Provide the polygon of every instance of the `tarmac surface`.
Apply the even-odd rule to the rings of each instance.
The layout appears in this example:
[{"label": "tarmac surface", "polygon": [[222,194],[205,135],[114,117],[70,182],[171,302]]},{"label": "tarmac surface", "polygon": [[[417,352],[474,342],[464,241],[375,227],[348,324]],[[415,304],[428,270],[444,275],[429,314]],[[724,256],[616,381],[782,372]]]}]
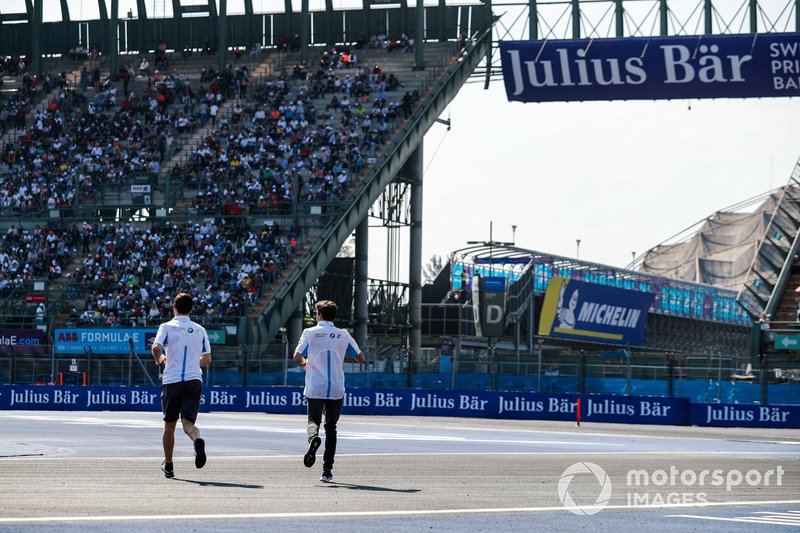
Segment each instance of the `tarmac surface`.
[{"label": "tarmac surface", "polygon": [[375,532],[435,530],[440,531],[777,531],[800,526],[800,430],[679,427],[558,422],[414,417],[342,416],[333,483],[320,482],[322,448],[313,468],[304,468],[302,458],[306,448],[305,416],[246,413],[201,413],[197,423],[207,444],[208,464],[196,470],[190,440],[177,429],[174,479],[166,479],[159,469],[162,460],[160,412],[114,412],[0,411],[0,531],[72,532],[127,531],[334,531]]}]

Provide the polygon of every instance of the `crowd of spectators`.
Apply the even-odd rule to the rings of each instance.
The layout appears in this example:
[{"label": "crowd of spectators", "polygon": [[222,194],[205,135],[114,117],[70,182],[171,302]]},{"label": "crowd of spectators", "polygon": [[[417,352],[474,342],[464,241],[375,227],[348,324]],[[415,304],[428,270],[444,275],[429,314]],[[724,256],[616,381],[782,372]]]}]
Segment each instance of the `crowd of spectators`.
[{"label": "crowd of spectators", "polygon": [[248,99],[233,107],[229,114],[217,121],[214,129],[185,163],[174,168],[173,175],[182,176],[185,186],[197,189],[196,206],[200,214],[268,214],[288,211],[294,202],[337,202],[344,199],[356,175],[377,152],[405,110],[414,100],[396,95],[402,84],[394,74],[384,72],[378,65],[348,71],[341,58],[350,54],[344,49],[332,48],[321,55],[319,67],[310,70],[299,64],[256,88]]},{"label": "crowd of spectators", "polygon": [[[164,298],[163,291],[190,290],[202,305],[198,315],[226,317],[242,315],[264,284],[272,281],[294,249],[274,225],[253,229],[244,226],[219,223],[156,226],[149,230],[99,224],[87,224],[58,229],[37,226],[30,230],[14,226],[4,235],[0,253],[0,289],[21,288],[36,278],[47,277],[54,281],[64,275],[65,285],[77,305],[70,318],[74,323],[134,326],[169,316],[169,298]],[[20,91],[4,94],[0,103],[0,128],[15,127],[13,140],[3,144],[0,169],[0,212],[5,216],[22,216],[43,208],[67,207],[80,202],[97,203],[95,193],[104,185],[125,185],[131,173],[158,173],[178,134],[192,132],[208,104],[219,105],[231,94],[246,95],[248,69],[234,67],[212,78],[196,95],[190,81],[170,73],[152,76],[129,93],[130,72],[126,64],[122,93],[113,83],[99,84],[96,73],[83,69],[81,90],[67,87],[66,77],[41,79],[24,74]],[[36,98],[57,88],[48,105],[35,110]],[[68,265],[79,249],[85,258],[77,268]]]},{"label": "crowd of spectators", "polygon": [[138,327],[153,326],[171,316],[171,297],[180,290],[194,294],[197,302],[192,317],[212,317],[216,321],[245,315],[245,308],[257,299],[263,286],[272,282],[291,255],[293,249],[276,224],[264,224],[256,229],[246,224],[218,219],[198,223],[189,222],[182,224],[167,222],[145,229],[126,224],[83,224],[80,229],[82,250],[89,249],[82,264],[69,273],[68,290],[79,300],[85,300],[85,309],[74,309],[72,320],[82,326]]},{"label": "crowd of spectators", "polygon": [[[80,91],[67,87],[66,72],[57,78],[24,76],[21,88],[12,95],[0,97],[0,135],[14,127],[16,143],[5,143],[0,160],[12,170],[4,179],[23,183],[29,192],[31,180],[40,184],[35,188],[60,188],[53,182],[63,182],[65,173],[72,174],[71,181],[87,182],[74,188],[75,194],[83,193],[99,184],[122,182],[132,172],[159,172],[164,161],[182,144],[175,139],[189,134],[209,119],[209,107],[220,105],[234,93],[246,94],[249,74],[246,66],[227,69],[204,84],[193,87],[190,80],[173,72],[162,72],[148,78],[146,84],[138,83],[135,92],[130,90],[130,82],[137,75],[129,65],[123,65],[118,72],[122,87],[121,93],[113,82],[102,82],[98,68],[80,70]],[[13,209],[13,214],[46,206],[48,201],[56,206],[69,205],[72,199],[53,194],[27,196],[24,189],[10,196],[6,193],[0,200],[0,210]],[[60,89],[45,109],[35,110],[36,97]],[[65,151],[52,157],[48,149],[51,143]],[[108,158],[111,162],[98,161]]]},{"label": "crowd of spectators", "polygon": [[413,38],[404,33],[401,34],[399,38],[393,38],[389,37],[384,33],[372,34],[368,43],[370,49],[383,49],[389,52],[396,51],[409,52],[413,51],[415,42]]},{"label": "crowd of spectators", "polygon": [[28,70],[29,61],[27,58],[21,57],[17,54],[9,56],[0,56],[0,76],[9,76],[14,77],[23,75]]},{"label": "crowd of spectators", "polygon": [[76,61],[82,61],[88,59],[97,59],[100,55],[100,47],[95,44],[85,48],[82,44],[78,43],[77,45],[68,49],[67,57]]},{"label": "crowd of spectators", "polygon": [[107,185],[124,185],[131,175],[146,173],[158,174],[164,161],[180,146],[176,139],[193,131],[196,124],[192,111],[196,97],[188,80],[173,74],[167,74],[143,87],[140,93],[120,94],[115,84],[109,84],[96,91],[83,92],[62,87],[48,105],[33,114],[28,126],[20,132],[16,143],[7,143],[1,156],[9,170],[0,175],[0,212],[9,215],[17,215],[46,208],[66,207],[82,201],[91,203],[100,187]]},{"label": "crowd of spectators", "polygon": [[[8,169],[0,174],[0,213],[17,216],[32,210],[70,206],[79,203],[97,203],[99,190],[108,185],[125,186],[132,174],[157,173],[176,145],[176,138],[210,122],[213,130],[173,173],[184,177],[184,185],[197,190],[197,211],[212,221],[179,224],[168,222],[145,227],[128,224],[82,223],[59,231],[48,227],[8,232],[2,247],[0,289],[46,275],[53,279],[64,276],[65,285],[76,304],[70,319],[76,326],[149,327],[170,317],[170,295],[183,289],[195,295],[199,304],[193,315],[200,317],[240,317],[295,253],[300,231],[295,225],[284,231],[273,223],[254,228],[233,215],[264,215],[288,211],[295,202],[341,202],[369,158],[375,156],[400,118],[407,116],[417,93],[404,92],[400,79],[376,65],[360,66],[354,52],[342,47],[327,50],[313,69],[300,64],[257,86],[250,86],[247,66],[228,67],[220,74],[205,68],[198,86],[173,73],[152,72],[128,91],[138,73],[125,64],[120,73],[123,91],[114,84],[91,83],[77,91],[63,85],[46,108],[33,112],[18,133],[18,142],[7,143],[1,156]],[[228,99],[237,99],[224,114],[219,110]],[[66,267],[75,255],[81,256],[80,264]]]},{"label": "crowd of spectators", "polygon": [[17,90],[0,94],[0,137],[10,130],[21,131],[25,129],[27,116],[29,112],[40,99],[55,88],[67,86],[66,72],[62,73],[56,76],[46,74],[40,77],[25,73],[21,73],[21,82]]},{"label": "crowd of spectators", "polygon": [[78,236],[73,229],[59,229],[45,225],[37,225],[31,230],[12,224],[2,237],[0,244],[0,293],[13,289],[20,289],[35,279],[47,278],[53,280],[59,278],[73,257]]}]

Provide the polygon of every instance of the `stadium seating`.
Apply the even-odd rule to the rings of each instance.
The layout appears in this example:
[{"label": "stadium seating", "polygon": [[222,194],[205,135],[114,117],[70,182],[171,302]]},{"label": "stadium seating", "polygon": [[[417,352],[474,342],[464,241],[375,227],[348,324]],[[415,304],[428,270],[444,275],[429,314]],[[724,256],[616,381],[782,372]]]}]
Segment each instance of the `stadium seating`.
[{"label": "stadium seating", "polygon": [[272,281],[276,272],[289,260],[288,246],[280,236],[278,227],[265,225],[260,228],[253,228],[247,224],[225,223],[221,220],[179,224],[168,222],[147,228],[124,224],[85,224],[83,230],[88,233],[90,253],[67,275],[71,278],[68,290],[73,310],[81,315],[79,324],[136,327],[151,326],[171,315],[171,296],[181,290],[197,295],[197,304],[193,317],[212,317],[217,323],[241,317],[247,305],[257,298],[263,285]]},{"label": "stadium seating", "polygon": [[[290,263],[311,231],[296,225],[274,223],[274,215],[291,215],[292,204],[324,203],[335,209],[352,189],[410,110],[428,77],[412,73],[413,55],[366,49],[359,53],[360,69],[331,64],[336,54],[321,47],[311,50],[320,66],[306,69],[295,52],[246,59],[214,74],[211,57],[170,55],[147,75],[129,74],[124,93],[123,82],[82,85],[79,77],[86,64],[79,62],[64,78],[71,81],[49,95],[46,106],[37,110],[3,150],[4,168],[0,168],[0,209],[4,216],[44,218],[57,210],[65,220],[54,223],[63,235],[56,244],[67,251],[55,260],[64,274],[51,286],[65,295],[47,313],[59,313],[54,325],[148,326],[169,315],[169,294],[186,289],[198,296],[203,306],[196,315],[223,322],[247,314],[247,310]],[[180,190],[167,218],[157,222],[90,217],[85,221],[72,219],[85,206],[98,206],[97,214],[117,190],[116,202],[130,202],[124,193],[135,176],[150,175],[157,202],[165,200],[169,182]],[[125,60],[122,69],[138,68],[139,57]],[[211,102],[220,107],[216,121],[208,115]],[[46,236],[33,233],[36,248]],[[434,57],[450,55],[436,49]]]}]

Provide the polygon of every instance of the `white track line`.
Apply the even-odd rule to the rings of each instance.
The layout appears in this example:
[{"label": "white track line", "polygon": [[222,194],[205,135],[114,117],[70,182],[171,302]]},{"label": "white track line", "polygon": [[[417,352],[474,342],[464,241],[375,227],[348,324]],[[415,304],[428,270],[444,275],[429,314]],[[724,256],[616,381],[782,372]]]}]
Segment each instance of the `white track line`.
[{"label": "white track line", "polygon": [[[512,428],[448,425],[433,425],[429,423],[416,424],[384,421],[376,422],[366,420],[371,415],[349,415],[349,425],[353,426],[357,425],[422,429],[476,431],[506,433],[525,433],[575,436],[577,434],[605,437],[663,440],[697,440],[706,441],[733,440],[741,442],[765,444],[800,445],[800,441],[784,440],[765,440],[740,437],[734,434],[727,436],[702,436],[643,435],[632,433],[612,433],[597,431],[589,427],[574,428],[574,431],[542,429]],[[204,417],[215,418],[243,418],[252,419],[254,415],[260,418],[285,424],[287,418],[306,416],[298,414],[274,414],[254,412],[238,413],[224,412],[202,413]],[[65,421],[64,415],[51,413],[43,414],[17,414],[12,411],[0,413],[0,417],[23,419]],[[537,422],[570,423],[570,421],[525,420],[511,420],[508,422]],[[275,427],[263,426],[242,427],[243,429],[275,431]],[[149,415],[159,416],[159,411],[141,413],[147,419],[142,423],[151,425]],[[296,430],[292,427],[281,431],[296,433],[305,431],[304,429]],[[389,418],[406,418],[406,416],[374,415]],[[682,428],[689,430],[692,426],[677,426],[678,430]],[[83,416],[88,421],[95,417]],[[430,417],[419,417],[427,422]],[[160,421],[153,424],[161,428]],[[107,424],[107,420],[103,417],[102,423]],[[134,412],[123,412],[130,416]],[[589,425],[594,422],[584,422]],[[715,428],[722,430],[730,428]]]},{"label": "white track line", "polygon": [[766,525],[783,525],[800,527],[800,521],[790,521],[778,519],[771,520],[753,517],[721,517],[698,515],[687,515],[682,514],[678,515],[668,515],[669,518],[686,518],[703,520],[718,521],[733,522]]},{"label": "white track line", "polygon": [[[416,456],[540,456],[544,455],[555,456],[617,456],[640,455],[707,455],[711,456],[728,455],[751,457],[798,457],[798,452],[746,451],[637,451],[633,452],[617,451],[584,451],[570,452],[545,452],[541,451],[521,452],[386,452],[364,453],[337,453],[336,457],[375,457]],[[0,456],[0,462],[14,460],[34,460],[39,461],[56,460],[60,461],[71,460],[136,461],[153,461],[155,456],[127,457],[112,457],[72,456],[44,457],[40,455],[30,457],[20,456]],[[298,459],[302,454],[294,454],[268,455],[221,455],[211,457],[214,461],[225,460]],[[191,445],[183,445],[183,448],[189,449]]]},{"label": "white track line", "polygon": [[[487,514],[530,513],[556,511],[565,512],[564,506],[548,506],[542,507],[507,508],[457,509],[374,511],[314,512],[279,513],[206,514],[176,515],[126,515],[104,516],[26,517],[0,518],[0,524],[25,523],[79,522],[111,522],[169,520],[189,521],[194,520],[223,520],[297,518],[354,518],[384,516],[421,516],[463,514]],[[766,505],[793,505],[800,504],[800,500],[787,500],[785,501],[752,501],[682,504],[671,504],[640,506],[618,505],[608,505],[600,509],[639,510],[679,508],[697,508]],[[696,518],[694,515],[667,515],[671,516]],[[720,519],[724,520],[741,521],[740,519]],[[586,510],[595,508],[593,507],[582,507]]]}]

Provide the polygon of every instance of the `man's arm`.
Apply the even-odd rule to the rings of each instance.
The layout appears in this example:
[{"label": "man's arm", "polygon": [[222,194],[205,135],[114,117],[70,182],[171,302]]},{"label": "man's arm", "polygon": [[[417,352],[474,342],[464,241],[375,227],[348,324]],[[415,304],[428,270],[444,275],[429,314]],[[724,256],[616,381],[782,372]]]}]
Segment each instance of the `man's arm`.
[{"label": "man's arm", "polygon": [[307,370],[308,366],[307,365],[307,360],[303,355],[298,352],[295,352],[293,356],[293,361],[297,363],[298,365]]},{"label": "man's arm", "polygon": [[[361,363],[365,362],[365,357],[362,351],[358,351],[360,352],[356,355],[355,356],[351,356],[354,362]],[[346,360],[346,357],[350,354],[346,354],[345,358]]]},{"label": "man's arm", "polygon": [[199,360],[199,365],[202,367],[208,366],[211,362],[212,360],[211,353],[202,353]]},{"label": "man's arm", "polygon": [[156,365],[160,365],[165,362],[167,356],[163,354],[163,346],[159,343],[153,343],[151,348],[151,352],[155,361]]}]

